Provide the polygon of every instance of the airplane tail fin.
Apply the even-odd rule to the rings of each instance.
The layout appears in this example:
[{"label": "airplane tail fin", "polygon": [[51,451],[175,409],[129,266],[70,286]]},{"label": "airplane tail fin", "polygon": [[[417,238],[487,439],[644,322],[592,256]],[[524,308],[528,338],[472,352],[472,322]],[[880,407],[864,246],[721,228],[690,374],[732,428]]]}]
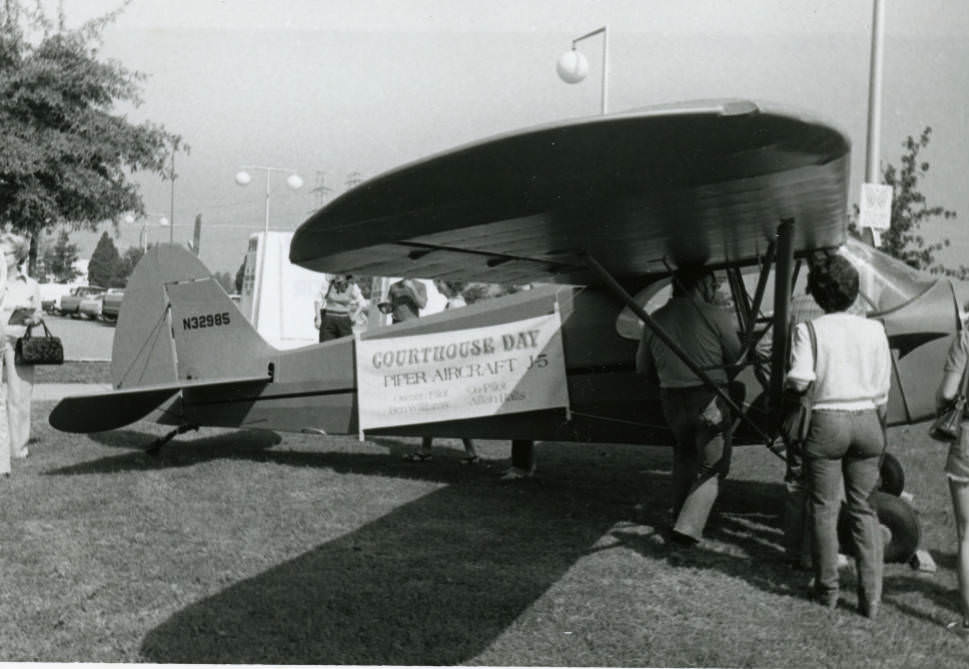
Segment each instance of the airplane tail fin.
[{"label": "airplane tail fin", "polygon": [[233,378],[266,374],[266,358],[275,351],[257,332],[194,254],[178,245],[159,245],[149,249],[129,279],[116,328],[112,356],[112,380],[116,389],[158,385],[206,379]]}]

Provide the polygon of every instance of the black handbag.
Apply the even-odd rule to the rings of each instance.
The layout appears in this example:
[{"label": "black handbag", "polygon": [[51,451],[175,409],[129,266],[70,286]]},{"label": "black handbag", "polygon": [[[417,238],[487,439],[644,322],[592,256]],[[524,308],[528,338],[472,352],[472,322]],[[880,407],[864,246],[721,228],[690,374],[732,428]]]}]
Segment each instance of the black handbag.
[{"label": "black handbag", "polygon": [[25,334],[16,340],[15,347],[15,364],[22,365],[35,365],[44,364],[53,365],[62,364],[64,360],[63,346],[60,338],[53,335],[44,321],[40,321],[45,333],[44,336],[32,336],[33,325],[27,327]]},{"label": "black handbag", "polygon": [[967,401],[967,387],[969,387],[969,362],[963,370],[958,393],[951,403],[941,410],[938,416],[932,424],[929,431],[930,437],[936,440],[948,443],[954,442],[960,439],[962,430],[961,426],[963,419]]},{"label": "black handbag", "polygon": [[[780,431],[782,439],[787,446],[799,446],[807,437],[813,405],[813,382],[802,392],[786,389],[782,392]],[[816,335],[813,325],[809,320],[805,324],[809,334],[815,371],[817,367],[817,348]]]}]

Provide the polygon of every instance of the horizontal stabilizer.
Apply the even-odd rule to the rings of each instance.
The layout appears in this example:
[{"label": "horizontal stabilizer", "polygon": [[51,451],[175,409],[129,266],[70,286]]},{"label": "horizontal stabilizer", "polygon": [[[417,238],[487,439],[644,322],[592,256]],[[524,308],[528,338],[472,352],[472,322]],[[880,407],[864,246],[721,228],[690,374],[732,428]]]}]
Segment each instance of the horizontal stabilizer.
[{"label": "horizontal stabilizer", "polygon": [[212,381],[163,384],[132,389],[117,390],[105,393],[64,397],[53,409],[49,418],[50,425],[61,431],[75,433],[90,433],[117,429],[143,418],[181,390],[254,383],[266,384],[271,380],[266,376],[213,380]]}]

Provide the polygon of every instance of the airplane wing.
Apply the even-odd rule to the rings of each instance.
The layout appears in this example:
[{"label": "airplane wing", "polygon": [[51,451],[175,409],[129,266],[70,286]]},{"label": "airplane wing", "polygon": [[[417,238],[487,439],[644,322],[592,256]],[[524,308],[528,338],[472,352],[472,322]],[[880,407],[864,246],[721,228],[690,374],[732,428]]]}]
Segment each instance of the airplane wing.
[{"label": "airplane wing", "polygon": [[117,429],[143,418],[181,390],[246,385],[261,385],[270,382],[266,376],[258,376],[214,381],[161,384],[132,389],[117,390],[105,393],[64,397],[54,408],[49,417],[50,426],[65,432],[88,433]]},{"label": "airplane wing", "polygon": [[591,253],[614,277],[665,273],[667,266],[699,261],[712,265],[753,263],[767,248],[781,218],[795,218],[795,252],[838,246],[845,240],[850,143],[844,134],[828,124],[742,100],[719,100],[670,105],[553,124],[503,135],[448,151],[380,175],[343,194],[305,221],[293,236],[290,261],[316,271],[347,271],[365,275],[408,276],[507,283],[536,281],[581,284],[597,283],[583,263],[583,253]]}]

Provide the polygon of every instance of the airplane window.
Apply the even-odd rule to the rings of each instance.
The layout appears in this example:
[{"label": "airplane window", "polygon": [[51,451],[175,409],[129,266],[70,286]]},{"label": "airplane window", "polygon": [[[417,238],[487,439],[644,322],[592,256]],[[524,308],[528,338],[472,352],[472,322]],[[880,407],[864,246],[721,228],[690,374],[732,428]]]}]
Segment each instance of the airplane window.
[{"label": "airplane window", "polygon": [[840,248],[838,252],[852,263],[859,272],[860,284],[860,292],[866,299],[876,313],[891,310],[904,304],[919,296],[936,283],[937,279],[912,268],[901,261],[885,254],[855,239],[849,239],[847,243]]},{"label": "airplane window", "polygon": [[[838,251],[858,269],[860,282],[859,297],[848,311],[860,315],[880,313],[894,309],[917,297],[934,285],[937,279],[912,268],[900,261],[872,248],[860,241],[850,239]],[[821,310],[806,291],[807,266],[803,264],[793,290],[792,317],[795,322],[821,315]],[[667,302],[671,293],[670,282],[668,278],[648,286],[634,297],[650,314]],[[626,306],[616,319],[616,332],[622,338],[637,340],[641,337],[643,324]],[[772,314],[774,278],[771,270],[761,307],[761,314],[768,317]],[[750,296],[755,293],[758,275],[757,267],[744,269],[743,279]],[[726,283],[721,277],[721,293],[724,297],[724,307],[732,304]]]}]

